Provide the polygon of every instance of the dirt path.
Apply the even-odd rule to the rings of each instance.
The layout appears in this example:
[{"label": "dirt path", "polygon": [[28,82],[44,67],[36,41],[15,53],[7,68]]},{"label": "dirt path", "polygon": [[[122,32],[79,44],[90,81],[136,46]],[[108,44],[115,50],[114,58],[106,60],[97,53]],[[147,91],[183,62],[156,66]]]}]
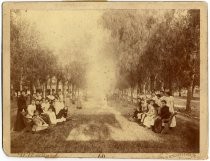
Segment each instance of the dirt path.
[{"label": "dirt path", "polygon": [[[125,141],[142,141],[142,140],[146,141],[150,140],[151,141],[163,141],[163,140],[152,133],[148,133],[148,130],[140,126],[134,122],[129,121],[118,111],[115,108],[108,106],[100,108],[96,107],[91,107],[87,105],[81,110],[75,111],[74,116],[81,115],[81,114],[86,115],[95,115],[96,118],[101,116],[102,115],[109,115],[114,117],[115,121],[118,125],[119,126],[115,126],[115,124],[111,125],[112,124],[105,123],[105,126],[107,126],[110,135],[104,140]],[[100,140],[101,136],[100,137],[100,131],[99,134],[85,133],[94,126],[98,124],[97,122],[97,118],[96,121],[93,120],[89,122],[89,121],[79,126],[71,131],[67,139],[68,140],[80,140],[84,141],[91,140]]]},{"label": "dirt path", "polygon": [[[88,120],[79,126],[78,126],[69,133],[67,140],[76,140],[80,141],[99,140],[126,141],[137,142],[146,142],[151,143],[151,148],[154,143],[156,144],[163,145],[168,148],[176,151],[179,150],[184,149],[185,151],[189,151],[193,149],[193,151],[198,150],[199,138],[199,121],[188,118],[178,114],[177,117],[177,127],[174,129],[169,131],[169,134],[165,135],[158,134],[154,133],[151,129],[148,129],[138,125],[137,123],[129,121],[127,117],[126,117],[128,113],[132,111],[133,106],[123,106],[116,103],[107,106],[102,108],[96,105],[90,104],[86,103],[82,110],[73,110],[74,116],[76,117],[82,115],[86,116],[90,115],[94,115],[95,119],[93,120]],[[110,115],[114,116],[114,123],[111,124],[106,122],[102,125],[106,127],[109,134],[105,138],[99,129],[92,133],[88,131],[93,127],[97,127],[99,117],[104,116],[102,115],[106,115],[108,120]]]}]

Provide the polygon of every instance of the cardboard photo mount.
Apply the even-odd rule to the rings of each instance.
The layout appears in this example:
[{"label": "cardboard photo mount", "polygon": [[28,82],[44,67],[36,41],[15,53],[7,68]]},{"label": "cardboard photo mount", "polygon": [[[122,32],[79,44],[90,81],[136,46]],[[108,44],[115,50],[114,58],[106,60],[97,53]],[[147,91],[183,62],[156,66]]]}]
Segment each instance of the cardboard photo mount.
[{"label": "cardboard photo mount", "polygon": [[[207,17],[207,2],[4,2],[3,5],[3,68],[2,73],[3,71],[3,149],[6,155],[12,157],[50,157],[54,158],[55,157],[86,158],[129,158],[172,159],[207,159],[208,151],[208,101],[207,94],[208,96],[207,69],[208,66],[207,61]],[[10,149],[11,145],[10,139],[10,131],[11,127],[10,122],[10,78],[10,11],[15,9],[26,10],[70,10],[95,10],[118,9],[155,9],[159,10],[168,9],[200,9],[200,108],[200,129],[200,153],[11,153]]]}]

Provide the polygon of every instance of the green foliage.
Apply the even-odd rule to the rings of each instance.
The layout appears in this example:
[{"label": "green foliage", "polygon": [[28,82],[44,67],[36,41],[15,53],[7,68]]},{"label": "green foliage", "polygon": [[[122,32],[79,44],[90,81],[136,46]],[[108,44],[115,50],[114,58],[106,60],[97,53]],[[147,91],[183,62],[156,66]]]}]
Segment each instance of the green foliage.
[{"label": "green foliage", "polygon": [[[102,25],[107,29],[111,31],[112,39],[115,39],[113,46],[117,46],[118,63],[120,68],[120,73],[125,73],[123,78],[118,76],[118,78],[123,80],[123,82],[129,82],[131,88],[150,80],[150,90],[154,89],[154,82],[162,82],[165,88],[172,90],[172,88],[180,87],[182,88],[187,86],[190,84],[192,72],[195,76],[195,82],[198,86],[199,74],[199,50],[200,18],[199,20],[200,15],[199,10],[177,10],[155,11],[151,10],[143,11],[124,10],[122,11],[107,11],[103,16]],[[118,80],[119,84],[116,86],[119,88],[127,87],[123,85],[122,81]]]},{"label": "green foliage", "polygon": [[21,13],[18,9],[11,12],[11,27],[10,25],[11,33],[11,47],[10,45],[11,53],[11,83],[15,90],[20,90],[20,86],[26,86],[32,88],[34,85],[41,89],[40,85],[46,85],[49,79],[55,76],[58,82],[65,84],[66,80],[70,84],[77,86],[78,88],[84,86],[85,82],[85,77],[84,79],[85,71],[85,66],[79,58],[75,61],[71,61],[64,66],[58,61],[58,57],[54,53],[54,51],[52,51],[46,47],[41,43],[39,33],[36,29],[36,27],[21,17]]}]

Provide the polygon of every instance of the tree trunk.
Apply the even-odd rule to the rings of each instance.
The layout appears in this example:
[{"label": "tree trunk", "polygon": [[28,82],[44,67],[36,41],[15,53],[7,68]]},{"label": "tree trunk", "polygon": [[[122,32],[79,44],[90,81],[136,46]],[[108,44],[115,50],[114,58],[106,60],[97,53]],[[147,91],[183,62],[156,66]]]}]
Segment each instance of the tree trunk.
[{"label": "tree trunk", "polygon": [[37,92],[35,91],[37,90],[34,84],[33,85],[33,92]]},{"label": "tree trunk", "polygon": [[124,90],[124,88],[122,91],[122,96],[124,101],[125,94]]},{"label": "tree trunk", "polygon": [[171,95],[173,95],[172,80],[172,76],[170,76],[169,79],[169,90]]},{"label": "tree trunk", "polygon": [[155,76],[153,75],[151,75],[150,78],[150,91],[153,91],[154,89]]},{"label": "tree trunk", "polygon": [[70,85],[69,80],[67,86],[68,86],[67,89],[68,89],[68,93],[69,93],[70,87],[69,88]]},{"label": "tree trunk", "polygon": [[74,85],[72,83],[72,91],[71,89],[72,96],[72,100],[74,97]]},{"label": "tree trunk", "polygon": [[187,89],[187,100],[186,107],[186,111],[189,112],[191,111],[191,106],[192,92],[194,77],[194,75],[192,75],[190,83]]},{"label": "tree trunk", "polygon": [[37,80],[38,88],[40,91],[41,93],[42,89],[42,86],[40,80],[39,79]]},{"label": "tree trunk", "polygon": [[14,91],[13,88],[13,84],[11,84],[10,92],[11,98],[10,96],[11,100],[13,100]]},{"label": "tree trunk", "polygon": [[65,86],[65,82],[62,81],[62,93],[65,98],[65,92],[66,94],[65,89],[66,91]]},{"label": "tree trunk", "polygon": [[164,85],[165,87],[163,80],[161,83],[161,91],[164,91]]},{"label": "tree trunk", "polygon": [[23,67],[21,67],[20,76],[20,85],[19,83],[20,87],[19,86],[21,92],[23,89]]},{"label": "tree trunk", "polygon": [[50,77],[50,93],[52,93],[52,77]]},{"label": "tree trunk", "polygon": [[45,84],[45,96],[47,96],[47,91],[48,81],[46,81]]},{"label": "tree trunk", "polygon": [[133,104],[133,87],[131,87],[131,101]]},{"label": "tree trunk", "polygon": [[154,89],[152,90],[156,91],[157,89],[156,85],[157,87],[157,81],[155,77],[154,82]]},{"label": "tree trunk", "polygon": [[56,85],[56,93],[58,93],[59,85],[60,80],[58,79],[57,78]]},{"label": "tree trunk", "polygon": [[141,95],[142,91],[142,86],[141,82],[138,82],[138,93],[137,94],[138,96]]},{"label": "tree trunk", "polygon": [[146,94],[146,84],[144,82],[143,87],[143,94]]},{"label": "tree trunk", "polygon": [[181,87],[179,87],[179,97],[181,97]]},{"label": "tree trunk", "polygon": [[33,89],[33,84],[31,80],[30,82],[30,103],[32,101],[32,97],[34,92]]},{"label": "tree trunk", "polygon": [[46,96],[46,92],[47,86],[45,81],[43,84],[43,95],[44,99]]},{"label": "tree trunk", "polygon": [[195,84],[193,82],[192,91],[192,99],[193,97],[195,86]]}]

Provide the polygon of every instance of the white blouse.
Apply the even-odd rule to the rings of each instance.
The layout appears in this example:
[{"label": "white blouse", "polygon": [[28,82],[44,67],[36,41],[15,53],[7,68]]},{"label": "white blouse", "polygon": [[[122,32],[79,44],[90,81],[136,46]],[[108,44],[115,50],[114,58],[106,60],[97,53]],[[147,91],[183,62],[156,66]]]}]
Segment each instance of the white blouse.
[{"label": "white blouse", "polygon": [[33,115],[35,110],[36,110],[36,106],[34,105],[28,105],[27,109],[28,113],[28,115],[32,118]]}]

